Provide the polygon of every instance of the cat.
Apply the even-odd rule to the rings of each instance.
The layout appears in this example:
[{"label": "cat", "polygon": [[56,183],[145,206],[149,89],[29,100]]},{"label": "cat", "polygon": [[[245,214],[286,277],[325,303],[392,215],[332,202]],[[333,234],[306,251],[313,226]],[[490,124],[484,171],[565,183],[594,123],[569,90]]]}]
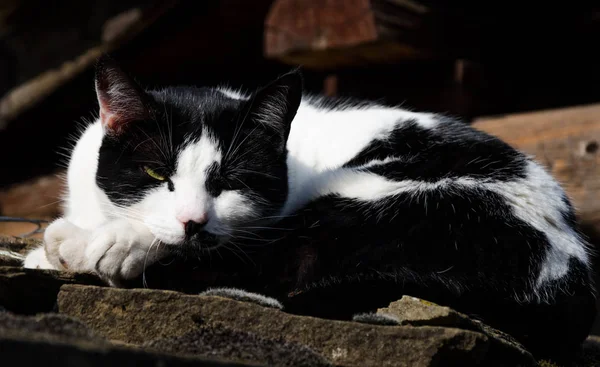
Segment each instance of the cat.
[{"label": "cat", "polygon": [[97,62],[95,82],[100,116],[83,130],[74,147],[68,165],[64,215],[50,224],[44,234],[44,245],[30,252],[24,262],[24,267],[94,272],[114,286],[140,275],[149,265],[178,252],[205,254],[267,240],[263,247],[254,245],[253,262],[263,266],[262,279],[280,281],[309,314],[332,317],[345,311],[356,313],[376,309],[406,293],[449,304],[502,327],[533,348],[540,344],[551,349],[572,350],[586,337],[595,314],[590,247],[578,230],[574,209],[562,188],[540,164],[502,141],[453,118],[441,114],[417,112],[373,102],[321,97],[304,93],[301,71],[296,68],[249,94],[226,88],[171,87],[158,90],[144,90],[107,55]]}]

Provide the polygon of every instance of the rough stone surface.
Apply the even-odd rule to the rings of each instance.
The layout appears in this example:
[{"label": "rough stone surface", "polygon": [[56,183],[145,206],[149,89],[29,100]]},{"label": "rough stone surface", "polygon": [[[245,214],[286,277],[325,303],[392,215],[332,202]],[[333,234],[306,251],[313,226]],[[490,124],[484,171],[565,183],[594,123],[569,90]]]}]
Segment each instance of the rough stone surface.
[{"label": "rough stone surface", "polygon": [[[530,353],[510,336],[449,308],[416,298],[407,296],[372,314],[356,315],[354,321],[336,321],[289,314],[279,309],[262,305],[251,300],[211,295],[194,295],[162,290],[108,288],[92,275],[0,266],[0,356],[26,354],[22,364],[44,363],[49,359],[61,365],[94,366],[120,364],[153,365],[164,363],[171,365],[219,365],[325,366],[444,366],[449,365],[586,367],[600,366],[600,337],[589,337],[575,363],[569,366],[545,360],[536,362]],[[37,241],[4,240],[2,246],[18,254]],[[24,315],[47,312],[33,316]]]},{"label": "rough stone surface", "polygon": [[[135,289],[119,289],[66,283],[58,295],[58,312],[31,316],[14,315],[0,307],[0,355],[16,355],[17,351],[27,354],[25,364],[42,363],[52,355],[58,356],[52,360],[63,366],[77,361],[83,366],[122,364],[155,365],[152,361],[174,365],[187,365],[202,361],[201,365],[261,365],[285,366],[443,366],[447,365],[522,366],[537,366],[568,367],[551,361],[535,362],[532,356],[508,335],[446,307],[412,297],[405,297],[374,314],[357,315],[356,322],[336,321],[293,315],[272,307],[265,307],[250,301],[241,301],[217,296],[191,295],[170,291]],[[573,366],[597,366],[600,359],[600,338],[590,336],[583,347],[582,352]],[[53,279],[86,276],[79,274],[50,272]],[[36,279],[49,275],[47,271],[32,270],[30,276]],[[9,274],[28,272],[19,268],[2,267]],[[386,323],[378,319],[385,315]]]},{"label": "rough stone surface", "polygon": [[216,329],[223,328],[256,334],[266,338],[275,339],[282,338],[289,342],[303,344],[322,354],[336,365],[353,366],[429,366],[455,364],[464,366],[473,365],[484,361],[489,343],[488,338],[480,333],[456,328],[371,325],[353,322],[334,321],[288,314],[279,310],[262,307],[256,304],[209,296],[191,296],[168,291],[130,290],[72,285],[64,285],[61,290],[58,301],[60,312],[79,318],[87,325],[109,339],[135,344],[142,344],[151,339],[181,337],[198,329],[200,325]]},{"label": "rough stone surface", "polygon": [[97,335],[88,329],[81,323],[67,316],[52,314],[36,316],[20,316],[5,312],[0,312],[0,357],[2,361],[2,366],[58,366],[64,367],[121,366],[227,366],[256,366],[256,364],[245,364],[188,356],[180,356],[144,350],[132,346],[116,345]]},{"label": "rough stone surface", "polygon": [[532,366],[536,364],[534,357],[517,341],[509,335],[471,318],[448,307],[440,305],[414,297],[408,296],[404,296],[399,300],[391,303],[388,307],[378,309],[377,314],[384,316],[394,315],[401,325],[426,326],[440,326],[453,327],[480,332],[489,337],[490,343],[490,349],[489,354],[495,357],[491,358],[501,364],[509,361],[525,366]]},{"label": "rough stone surface", "polygon": [[154,349],[158,351],[171,353],[179,355],[193,355],[258,363],[270,366],[295,366],[318,367],[331,366],[332,364],[320,355],[308,348],[294,343],[289,343],[282,339],[274,340],[263,338],[251,333],[236,331],[230,329],[220,328],[200,327],[200,328],[178,337],[154,340],[143,344],[143,346]]},{"label": "rough stone surface", "polygon": [[576,360],[576,365],[580,367],[595,367],[600,366],[600,336],[589,336],[583,344],[581,353],[577,361]]},{"label": "rough stone surface", "polygon": [[442,306],[417,298],[409,296],[403,296],[400,300],[390,303],[388,307],[378,309],[378,314],[390,314],[396,316],[401,325],[407,325],[420,326],[424,325],[431,326],[462,326],[470,321],[467,317],[455,311],[448,307]]},{"label": "rough stone surface", "polygon": [[41,244],[39,240],[0,235],[0,266],[13,266],[18,267],[22,265],[22,261],[25,253]]},{"label": "rough stone surface", "polygon": [[65,315],[54,313],[41,314],[34,316],[28,316],[16,315],[6,311],[0,313],[0,330],[7,332],[12,331],[26,334],[35,333],[43,333],[55,335],[65,339],[82,340],[86,340],[101,344],[107,344],[106,339],[99,336],[88,328],[81,322],[71,317]]},{"label": "rough stone surface", "polygon": [[5,266],[18,267],[22,265],[23,258],[17,254],[0,250],[0,266]]},{"label": "rough stone surface", "polygon": [[587,338],[582,345],[582,349],[576,359],[571,365],[566,365],[562,364],[549,360],[539,360],[539,367],[596,367],[600,366],[600,336],[591,335]]},{"label": "rough stone surface", "polygon": [[[320,355],[303,346],[286,342],[282,340],[268,340],[250,333],[202,328],[176,338],[156,339],[144,344],[142,350],[153,355],[170,355],[182,357],[199,357],[212,360],[241,363],[246,365],[303,366],[330,366],[331,364]],[[83,349],[91,348],[95,350],[102,348],[109,351],[108,363],[112,357],[125,358],[111,361],[122,363],[131,359],[144,361],[146,354],[127,355],[127,350],[114,350],[115,344],[90,329],[77,319],[58,313],[49,313],[32,316],[16,315],[6,311],[0,311],[0,333],[5,337],[0,337],[0,359],[5,360],[5,353],[1,353],[3,346],[17,344],[30,344],[48,351],[52,348],[67,348],[68,353],[79,355]],[[86,359],[94,356],[83,353],[80,357]],[[131,347],[129,343],[119,343]],[[140,346],[134,346],[136,351]]]}]

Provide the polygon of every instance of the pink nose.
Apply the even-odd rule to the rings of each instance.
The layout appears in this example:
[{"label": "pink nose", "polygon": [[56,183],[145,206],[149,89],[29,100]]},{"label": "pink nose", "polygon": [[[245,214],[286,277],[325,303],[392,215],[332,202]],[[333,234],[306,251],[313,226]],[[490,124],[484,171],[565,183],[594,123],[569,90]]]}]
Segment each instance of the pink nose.
[{"label": "pink nose", "polygon": [[205,225],[208,220],[208,214],[205,212],[199,215],[178,215],[177,214],[176,219],[181,222],[184,226],[185,227],[188,222],[193,222],[200,225]]},{"label": "pink nose", "polygon": [[177,218],[182,222],[184,229],[185,235],[189,238],[193,236],[198,233],[202,232],[204,229],[204,227],[208,220],[206,213],[203,214],[192,219],[185,221],[181,221],[181,219],[187,219],[185,218]]}]

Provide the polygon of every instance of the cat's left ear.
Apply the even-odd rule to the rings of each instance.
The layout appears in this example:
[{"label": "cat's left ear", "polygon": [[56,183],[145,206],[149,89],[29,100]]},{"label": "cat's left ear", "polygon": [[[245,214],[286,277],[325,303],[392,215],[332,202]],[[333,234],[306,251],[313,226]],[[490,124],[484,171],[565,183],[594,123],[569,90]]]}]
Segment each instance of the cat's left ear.
[{"label": "cat's left ear", "polygon": [[107,132],[112,135],[119,135],[129,123],[136,121],[141,121],[149,118],[149,113],[147,96],[144,90],[118,66],[116,62],[108,55],[104,55],[98,61],[96,65],[95,84],[98,101],[100,109],[100,118],[103,126]]},{"label": "cat's left ear", "polygon": [[296,114],[301,102],[303,89],[303,79],[301,73],[298,69],[294,69],[278,78],[258,91],[249,102],[253,120],[263,126],[276,137],[284,150],[290,130],[292,121]]}]

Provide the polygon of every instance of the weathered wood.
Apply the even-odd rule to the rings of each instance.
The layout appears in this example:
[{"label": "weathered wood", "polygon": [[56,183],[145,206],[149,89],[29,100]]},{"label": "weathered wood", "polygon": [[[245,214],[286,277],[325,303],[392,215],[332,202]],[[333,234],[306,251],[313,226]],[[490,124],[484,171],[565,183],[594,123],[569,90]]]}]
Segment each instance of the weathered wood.
[{"label": "weathered wood", "polygon": [[[61,170],[54,175],[42,176],[32,180],[15,185],[7,189],[0,191],[0,215],[4,216],[46,220],[50,221],[62,213],[60,198],[65,189],[64,175],[67,173]],[[16,222],[6,222],[0,221],[0,233],[7,235],[18,236],[31,232],[36,229],[36,225],[30,223]],[[33,238],[41,238],[42,234],[35,234]]]},{"label": "weathered wood", "polygon": [[422,58],[429,55],[429,51],[415,46],[413,41],[422,24],[422,16],[428,13],[428,8],[409,0],[275,0],[266,18],[265,25],[265,53],[266,57],[292,64],[301,64],[305,67],[323,69],[369,63],[389,63],[404,59]]},{"label": "weathered wood", "polygon": [[105,53],[109,53],[121,47],[139,35],[156,21],[176,4],[178,0],[169,0],[152,4],[144,8],[133,8],[108,20],[104,25],[101,38],[97,44],[73,59],[67,61],[57,68],[42,73],[7,92],[0,100],[0,131],[6,128],[9,123],[21,114],[35,105],[59,88],[92,67],[99,56]]},{"label": "weathered wood", "polygon": [[473,126],[498,137],[520,150],[532,156],[550,170],[553,175],[561,182],[574,204],[583,224],[600,233],[600,104],[567,108],[476,119]]},{"label": "weathered wood", "polygon": [[337,75],[333,74],[329,75],[324,79],[323,92],[324,95],[332,97],[337,96],[338,92],[338,79]]}]

